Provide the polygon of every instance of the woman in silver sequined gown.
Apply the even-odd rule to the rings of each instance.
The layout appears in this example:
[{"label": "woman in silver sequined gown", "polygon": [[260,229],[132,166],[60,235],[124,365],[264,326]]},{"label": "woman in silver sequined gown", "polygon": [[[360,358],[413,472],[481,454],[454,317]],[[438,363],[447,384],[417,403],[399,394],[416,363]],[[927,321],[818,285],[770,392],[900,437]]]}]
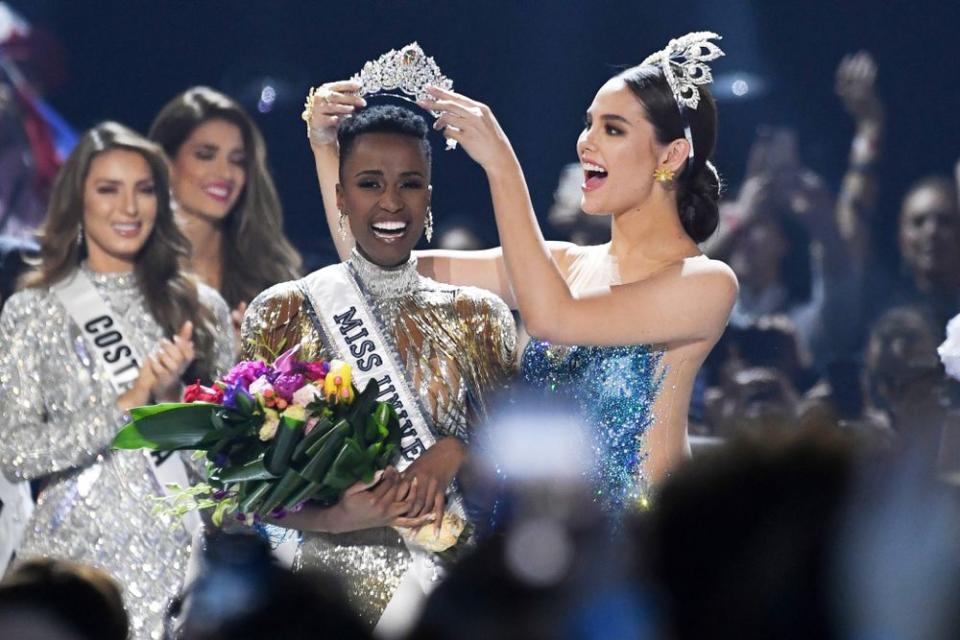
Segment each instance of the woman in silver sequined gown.
[{"label": "woman in silver sequined gown", "polygon": [[[0,352],[0,467],[9,477],[40,482],[42,489],[18,557],[47,556],[67,558],[106,570],[122,585],[134,638],[162,637],[164,610],[180,588],[191,539],[181,525],[151,514],[151,497],[163,494],[142,451],[110,451],[109,443],[125,421],[124,411],[133,406],[178,397],[181,375],[205,377],[231,365],[232,357],[227,305],[215,291],[180,274],[178,265],[187,245],[174,223],[170,207],[166,167],[158,147],[115,123],[104,123],[86,133],[64,165],[54,191],[42,241],[42,263],[20,291],[7,300],[0,321],[4,344]],[[141,364],[139,376],[119,397],[99,356],[49,287],[80,269],[126,329],[126,337],[141,354],[152,354]]]},{"label": "woman in silver sequined gown", "polygon": [[[406,109],[374,107],[357,115],[340,133],[344,146],[341,192],[342,208],[357,239],[357,248],[346,261],[350,275],[364,293],[424,410],[438,441],[399,476],[386,474],[376,487],[345,498],[329,509],[309,509],[286,517],[281,524],[305,530],[298,566],[328,570],[344,578],[350,600],[367,624],[374,626],[396,591],[412,560],[394,525],[423,525],[463,460],[462,446],[477,418],[483,413],[488,395],[503,387],[513,372],[515,333],[512,316],[501,300],[483,290],[441,284],[417,274],[417,261],[409,253],[423,233],[429,202],[429,159],[425,122]],[[243,321],[244,358],[268,358],[297,344],[305,358],[329,358],[316,317],[324,309],[314,309],[304,293],[303,280],[274,286],[253,300]],[[370,505],[374,496],[382,497],[375,506]]]},{"label": "woman in silver sequined gown", "polygon": [[[576,144],[584,173],[582,208],[587,215],[612,214],[610,243],[583,248],[567,243],[546,243],[539,229],[520,166],[507,138],[487,106],[452,92],[430,91],[433,98],[419,104],[441,115],[436,124],[482,166],[489,180],[502,248],[475,252],[436,251],[418,252],[420,273],[453,284],[468,284],[488,289],[519,310],[527,331],[535,337],[524,349],[522,367],[525,379],[553,393],[577,400],[591,429],[596,465],[593,478],[600,503],[616,514],[632,505],[645,505],[651,488],[688,456],[687,415],[695,375],[724,329],[737,292],[736,278],[727,266],[702,254],[697,245],[712,233],[718,221],[719,180],[709,160],[715,143],[717,125],[715,104],[704,86],[692,86],[699,99],[699,109],[679,103],[663,69],[668,64],[674,79],[687,72],[675,61],[701,51],[715,53],[713,43],[691,42],[704,34],[692,34],[645,63],[616,75],[600,88],[586,114],[586,125]],[[323,85],[311,119],[312,145],[330,226],[335,226],[334,194],[336,147],[323,133],[349,107],[357,106],[357,84],[342,82]],[[349,251],[350,238],[337,241],[341,257]]]}]

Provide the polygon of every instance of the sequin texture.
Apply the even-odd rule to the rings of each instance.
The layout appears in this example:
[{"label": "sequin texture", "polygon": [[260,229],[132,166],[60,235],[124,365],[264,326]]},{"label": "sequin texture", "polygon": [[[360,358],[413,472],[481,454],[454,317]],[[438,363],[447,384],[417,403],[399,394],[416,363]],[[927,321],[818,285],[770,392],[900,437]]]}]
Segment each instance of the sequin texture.
[{"label": "sequin texture", "polygon": [[[116,405],[117,395],[99,360],[93,358],[80,331],[53,294],[45,289],[26,289],[7,300],[0,321],[0,434],[0,467],[10,478],[46,480],[18,555],[21,560],[35,556],[62,557],[103,568],[122,584],[131,622],[132,638],[161,638],[165,605],[179,590],[191,540],[182,528],[171,529],[172,522],[151,514],[150,495],[161,494],[142,451],[109,451],[109,444],[125,419]],[[128,328],[128,339],[143,353],[149,353],[164,336],[148,309],[132,274],[99,274],[85,269],[95,288]],[[201,302],[213,309],[217,321],[216,366],[223,369],[231,365],[233,344],[227,305],[214,290],[201,286]]]},{"label": "sequin texture", "polygon": [[[373,311],[388,330],[386,336],[438,437],[452,436],[467,440],[477,417],[486,411],[487,396],[504,386],[513,372],[516,335],[512,316],[503,301],[482,289],[444,285],[417,274],[415,257],[397,269],[382,269],[354,252],[347,263]],[[319,568],[342,576],[351,602],[371,627],[376,623],[410,564],[410,556],[398,534],[389,528],[339,534],[305,533],[296,567]],[[298,281],[275,286],[254,299],[245,315],[241,334],[245,358],[268,358],[298,343],[305,358],[328,358],[314,312]]]},{"label": "sequin texture", "polygon": [[592,444],[597,463],[592,472],[597,501],[609,514],[616,515],[647,497],[648,487],[643,475],[644,437],[654,425],[653,407],[666,376],[666,368],[661,366],[664,352],[645,345],[616,346],[610,347],[553,345],[545,341],[532,339],[525,348],[522,360],[522,376],[525,382],[571,399],[578,404],[591,430]]}]

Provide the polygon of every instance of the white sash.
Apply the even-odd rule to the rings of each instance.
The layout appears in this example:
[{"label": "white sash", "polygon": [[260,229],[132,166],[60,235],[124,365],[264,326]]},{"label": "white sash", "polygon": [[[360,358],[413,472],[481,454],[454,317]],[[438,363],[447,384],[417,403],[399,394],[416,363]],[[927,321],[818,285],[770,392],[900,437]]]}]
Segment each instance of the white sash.
[{"label": "white sash", "polygon": [[[396,466],[401,472],[437,441],[419,398],[413,391],[392,344],[385,336],[386,329],[370,310],[365,295],[347,263],[339,263],[314,272],[301,280],[302,288],[312,306],[331,352],[351,363],[355,385],[362,390],[370,379],[378,380],[380,388],[379,400],[393,404],[400,419],[401,435],[401,456]],[[374,632],[378,637],[396,637],[413,621],[426,596],[436,583],[439,568],[427,553],[415,547],[408,547],[411,557],[411,563],[398,588],[382,615]],[[466,519],[461,499],[454,491],[448,494],[447,511]]]},{"label": "white sash", "polygon": [[[103,366],[116,393],[120,395],[137,379],[142,358],[134,343],[127,338],[130,334],[122,320],[104,300],[85,273],[78,269],[68,278],[52,286],[51,290],[83,333],[87,345],[92,347],[96,358]],[[169,484],[176,484],[184,488],[190,485],[181,456],[176,452],[153,452],[144,450],[144,454],[155,479],[165,494],[169,495]],[[193,533],[201,524],[198,513],[191,511],[184,516],[183,523],[188,532]]]},{"label": "white sash", "polygon": [[13,554],[18,548],[28,525],[34,506],[28,481],[12,482],[0,471],[0,577],[4,574]]}]

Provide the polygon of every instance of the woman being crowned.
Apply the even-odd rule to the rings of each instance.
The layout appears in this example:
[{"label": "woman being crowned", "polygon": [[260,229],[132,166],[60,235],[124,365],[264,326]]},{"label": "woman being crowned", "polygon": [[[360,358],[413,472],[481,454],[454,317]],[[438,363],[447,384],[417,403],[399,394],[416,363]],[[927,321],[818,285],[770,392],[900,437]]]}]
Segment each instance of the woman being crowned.
[{"label": "woman being crowned", "polygon": [[511,314],[500,299],[481,289],[444,285],[419,275],[411,252],[426,227],[429,235],[431,154],[425,119],[405,108],[381,105],[361,110],[341,122],[337,133],[340,151],[337,203],[357,242],[346,261],[317,271],[302,279],[277,285],[256,297],[245,315],[241,335],[245,359],[268,359],[298,344],[305,359],[341,359],[350,365],[356,386],[362,389],[370,379],[378,380],[382,399],[396,407],[402,429],[401,454],[395,467],[388,467],[372,486],[354,485],[333,507],[308,506],[278,523],[305,532],[295,567],[326,570],[342,577],[350,599],[368,624],[388,624],[389,617],[410,615],[409,603],[424,594],[440,573],[436,555],[423,549],[453,543],[463,528],[463,507],[451,486],[462,460],[473,419],[483,413],[486,396],[504,385],[512,373],[516,332]]}]

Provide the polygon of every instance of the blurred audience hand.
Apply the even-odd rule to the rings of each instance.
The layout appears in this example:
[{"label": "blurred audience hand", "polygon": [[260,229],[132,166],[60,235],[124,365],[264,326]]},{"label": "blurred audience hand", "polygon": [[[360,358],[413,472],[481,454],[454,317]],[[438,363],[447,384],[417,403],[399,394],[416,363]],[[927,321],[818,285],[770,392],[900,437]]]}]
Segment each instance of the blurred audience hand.
[{"label": "blurred audience hand", "polygon": [[877,66],[873,57],[867,51],[862,51],[855,54],[846,56],[842,59],[837,69],[835,91],[843,102],[846,109],[856,121],[860,122],[881,119],[883,112],[882,104],[876,91],[876,85]]},{"label": "blurred audience hand", "polygon": [[768,175],[794,172],[800,165],[800,161],[796,141],[796,134],[794,130],[788,127],[774,127],[765,125],[758,128],[756,136],[748,155],[746,174],[747,178],[759,175]]}]

